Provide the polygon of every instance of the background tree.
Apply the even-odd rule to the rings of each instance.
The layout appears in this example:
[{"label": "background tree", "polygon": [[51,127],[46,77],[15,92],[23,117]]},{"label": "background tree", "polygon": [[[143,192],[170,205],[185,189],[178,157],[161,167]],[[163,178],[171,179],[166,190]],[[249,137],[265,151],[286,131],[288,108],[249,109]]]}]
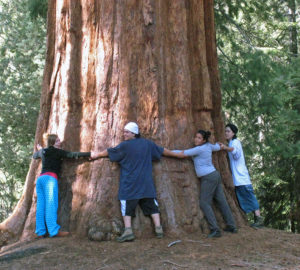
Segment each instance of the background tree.
[{"label": "background tree", "polygon": [[220,67],[225,116],[228,120],[236,123],[239,127],[252,177],[257,187],[257,193],[266,218],[266,224],[275,228],[296,231],[300,232],[299,201],[299,156],[300,150],[299,133],[300,129],[299,98],[299,80],[300,68],[297,48],[299,41],[296,36],[299,29],[299,3],[292,1],[216,1],[216,19]]},{"label": "background tree", "polygon": [[[224,140],[221,110],[221,100],[216,53],[213,8],[213,1],[156,1],[152,0],[138,1],[49,1],[48,14],[47,53],[39,115],[35,143],[41,143],[43,132],[57,133],[64,140],[64,148],[68,150],[100,150],[120,142],[124,125],[129,119],[139,122],[142,134],[169,148],[179,148],[190,147],[195,131],[199,128],[208,129],[213,132],[213,140]],[[117,196],[119,168],[105,159],[90,163],[66,162],[63,167],[60,185],[60,224],[79,235],[88,235],[92,239],[100,240],[109,239],[120,230],[120,214]],[[163,159],[154,169],[158,197],[161,207],[163,223],[168,233],[188,232],[207,228],[198,205],[198,180],[195,176],[192,163],[169,159]],[[11,237],[17,237],[21,234],[23,238],[31,237],[34,230],[36,198],[34,192],[34,182],[40,170],[39,161],[32,161],[26,181],[24,193],[12,216],[1,224],[1,232],[2,244]],[[228,199],[238,223],[244,225],[244,220],[233,196],[233,189],[225,153],[215,156],[215,162],[222,174]],[[150,221],[139,212],[134,225],[139,227],[139,233],[149,233],[151,229]]]},{"label": "background tree", "polygon": [[1,56],[0,65],[0,151],[1,158],[0,163],[0,220],[3,220],[13,209],[20,196],[31,157],[35,131],[35,127],[38,114],[41,84],[41,79],[44,65],[45,41],[46,32],[45,27],[45,19],[38,17],[32,22],[28,9],[24,8],[24,1],[6,1],[2,0],[0,3],[0,14],[1,18],[0,33],[0,52]]}]

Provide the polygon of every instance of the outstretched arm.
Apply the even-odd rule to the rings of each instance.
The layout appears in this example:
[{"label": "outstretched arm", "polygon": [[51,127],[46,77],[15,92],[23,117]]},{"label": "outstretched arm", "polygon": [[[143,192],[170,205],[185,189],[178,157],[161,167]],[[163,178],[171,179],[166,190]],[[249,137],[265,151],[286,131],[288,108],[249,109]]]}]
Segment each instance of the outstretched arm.
[{"label": "outstretched arm", "polygon": [[174,157],[179,158],[183,158],[187,157],[184,153],[183,151],[179,152],[174,152],[168,149],[164,148],[163,155],[166,156]]},{"label": "outstretched arm", "polygon": [[37,144],[35,148],[35,151],[33,155],[33,158],[36,159],[42,158],[42,148],[40,144]]},{"label": "outstretched arm", "polygon": [[38,151],[42,149],[42,146],[39,144],[36,145],[37,151]]},{"label": "outstretched arm", "polygon": [[92,153],[88,152],[70,152],[66,151],[65,157],[69,158],[73,158],[77,159],[81,157],[90,157],[90,154]]},{"label": "outstretched arm", "polygon": [[108,152],[106,148],[105,150],[104,150],[100,152],[91,152],[91,157],[90,157],[92,160],[100,158],[108,157]]},{"label": "outstretched arm", "polygon": [[235,149],[232,147],[226,146],[225,144],[221,143],[218,142],[219,146],[220,144],[221,150],[224,150],[228,152],[231,152]]},{"label": "outstretched arm", "polygon": [[242,146],[239,140],[234,140],[232,144],[232,147],[229,147],[225,145],[222,146],[222,144],[220,145],[222,150],[222,148],[228,152],[231,152],[232,154],[233,159],[237,160],[238,159],[242,156],[243,152],[242,150]]}]

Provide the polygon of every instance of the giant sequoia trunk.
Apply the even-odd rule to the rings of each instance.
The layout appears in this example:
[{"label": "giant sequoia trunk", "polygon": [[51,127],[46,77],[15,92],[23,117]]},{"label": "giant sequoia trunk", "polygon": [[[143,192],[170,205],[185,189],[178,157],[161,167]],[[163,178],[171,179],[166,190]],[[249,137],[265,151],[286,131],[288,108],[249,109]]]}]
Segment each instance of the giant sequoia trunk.
[{"label": "giant sequoia trunk", "polygon": [[[217,65],[213,8],[213,0],[103,0],[99,1],[67,0],[50,0],[48,12],[48,32],[46,66],[44,74],[40,113],[37,124],[36,143],[41,143],[43,132],[57,133],[64,142],[63,146],[65,150],[80,151],[102,150],[110,146],[114,146],[121,142],[124,124],[129,121],[135,121],[139,124],[142,135],[169,149],[191,148],[195,131],[200,128],[212,131],[212,141],[224,141],[219,77]],[[84,161],[64,161],[60,179],[59,224],[75,234],[99,240],[111,239],[121,229],[122,221],[117,198],[119,167],[105,158],[94,162]],[[199,206],[199,181],[196,176],[192,162],[166,158],[154,165],[154,176],[161,212],[162,223],[166,233],[173,234],[180,232],[203,231],[208,229]],[[40,161],[33,160],[29,170],[23,195],[11,217],[1,224],[1,243],[3,244],[9,239],[26,239],[33,236],[35,224],[36,195],[34,190],[35,182],[41,167]],[[226,195],[238,224],[243,225],[245,221],[234,198],[233,188],[225,153],[218,153],[214,158],[214,163],[222,174]],[[152,233],[151,221],[138,210],[133,224],[137,235]],[[222,222],[221,215],[217,212],[218,221]]]}]

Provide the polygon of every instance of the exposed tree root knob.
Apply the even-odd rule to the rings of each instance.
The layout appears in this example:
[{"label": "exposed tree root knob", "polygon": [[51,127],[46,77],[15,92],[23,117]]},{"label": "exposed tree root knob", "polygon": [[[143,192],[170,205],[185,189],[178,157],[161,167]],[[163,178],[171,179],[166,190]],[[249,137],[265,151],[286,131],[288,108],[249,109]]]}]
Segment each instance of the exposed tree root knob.
[{"label": "exposed tree root knob", "polygon": [[9,240],[11,240],[13,236],[12,235],[12,234],[7,231],[4,230],[0,230],[0,247],[1,247],[7,244]]},{"label": "exposed tree root knob", "polygon": [[122,230],[123,225],[121,221],[119,220],[98,220],[96,224],[91,226],[88,232],[88,237],[90,240],[99,241],[108,241],[120,234]]}]

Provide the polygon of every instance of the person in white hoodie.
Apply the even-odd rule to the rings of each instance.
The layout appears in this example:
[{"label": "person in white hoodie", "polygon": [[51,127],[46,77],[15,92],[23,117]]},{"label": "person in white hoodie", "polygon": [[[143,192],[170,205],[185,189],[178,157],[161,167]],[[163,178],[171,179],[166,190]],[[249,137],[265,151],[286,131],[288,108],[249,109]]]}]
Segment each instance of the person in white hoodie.
[{"label": "person in white hoodie", "polygon": [[259,204],[254,193],[248,170],[246,166],[243,150],[241,142],[237,139],[237,135],[238,129],[234,124],[227,124],[225,128],[225,137],[228,142],[228,146],[220,143],[221,149],[226,150],[228,153],[233,180],[235,186],[235,190],[238,201],[241,208],[246,214],[253,212],[254,214],[254,223],[250,226],[258,228],[263,227],[263,219],[260,213]]}]

